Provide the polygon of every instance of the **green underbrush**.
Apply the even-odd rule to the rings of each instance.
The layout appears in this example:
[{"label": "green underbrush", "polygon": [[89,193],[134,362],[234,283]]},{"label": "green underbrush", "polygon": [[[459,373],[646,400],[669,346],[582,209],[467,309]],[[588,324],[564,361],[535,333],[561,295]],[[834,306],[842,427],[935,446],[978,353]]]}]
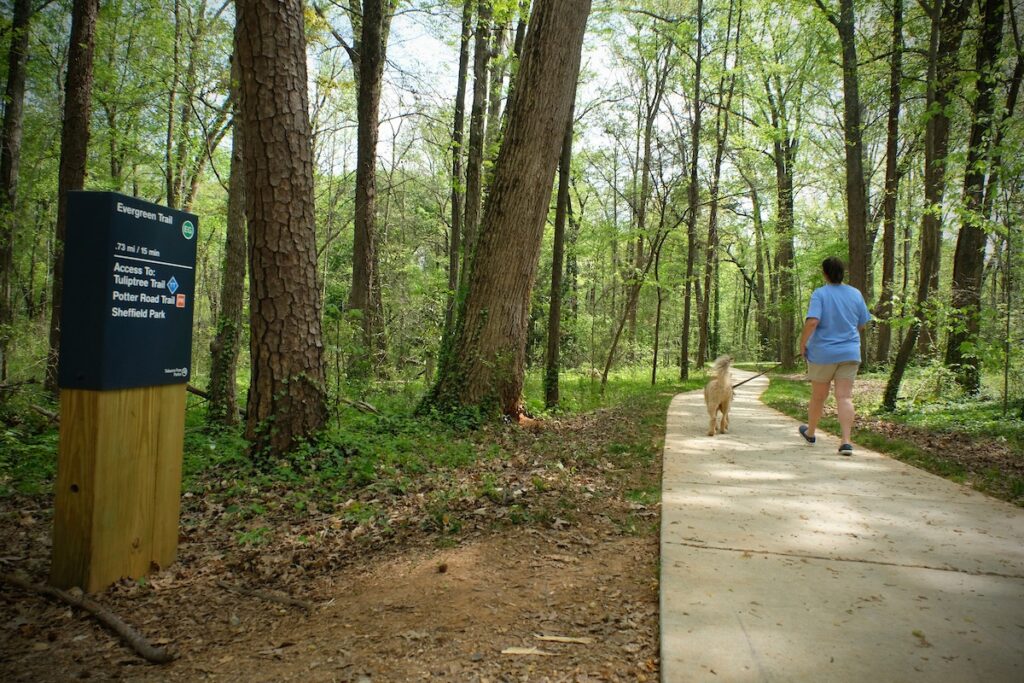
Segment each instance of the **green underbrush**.
[{"label": "green underbrush", "polygon": [[[227,497],[277,489],[295,510],[314,505],[347,503],[357,492],[365,498],[385,497],[422,489],[424,479],[445,479],[445,473],[508,456],[509,438],[517,429],[501,422],[477,425],[440,416],[414,413],[425,385],[410,382],[366,386],[360,400],[373,406],[378,413],[367,412],[342,401],[335,402],[329,424],[317,440],[302,445],[287,458],[257,466],[249,457],[241,427],[212,430],[205,424],[205,402],[190,395],[187,410],[183,470],[183,491],[196,496],[215,493]],[[614,373],[602,393],[600,381],[582,373],[563,373],[560,403],[555,410],[544,409],[541,373],[528,375],[526,390],[528,412],[541,420],[559,420],[603,409],[624,409],[638,427],[649,430],[664,424],[664,409],[673,394],[700,385],[699,378],[685,385],[669,379],[651,387],[648,369]],[[31,404],[47,402],[41,390],[20,391],[4,407],[4,428],[0,435],[0,498],[17,494],[34,495],[49,493],[56,472],[57,430],[52,421],[31,409]],[[557,460],[561,453],[575,449],[584,458],[610,457],[628,466],[632,457],[649,460],[658,454],[649,441],[624,434],[621,439],[582,448],[562,441],[558,432],[542,432],[530,441],[530,451],[536,458]],[[346,507],[346,515],[370,519],[384,514],[374,503]],[[258,517],[260,512],[242,508],[230,511],[240,516]],[[459,492],[436,493],[438,509],[446,507],[444,498]],[[663,376],[675,378],[671,368]],[[444,513],[437,513],[443,527]]]}]

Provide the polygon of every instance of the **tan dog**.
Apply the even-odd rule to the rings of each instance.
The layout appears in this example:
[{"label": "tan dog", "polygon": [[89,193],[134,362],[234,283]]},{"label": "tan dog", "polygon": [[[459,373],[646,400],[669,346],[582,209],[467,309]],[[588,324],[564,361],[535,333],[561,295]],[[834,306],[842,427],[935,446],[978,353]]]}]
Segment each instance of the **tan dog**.
[{"label": "tan dog", "polygon": [[[704,396],[709,418],[708,436],[713,436],[717,433],[728,432],[729,422],[728,414],[733,396],[732,379],[730,373],[732,358],[724,354],[715,360],[712,369],[714,376],[704,388]],[[721,420],[719,426],[718,415],[721,411]]]}]

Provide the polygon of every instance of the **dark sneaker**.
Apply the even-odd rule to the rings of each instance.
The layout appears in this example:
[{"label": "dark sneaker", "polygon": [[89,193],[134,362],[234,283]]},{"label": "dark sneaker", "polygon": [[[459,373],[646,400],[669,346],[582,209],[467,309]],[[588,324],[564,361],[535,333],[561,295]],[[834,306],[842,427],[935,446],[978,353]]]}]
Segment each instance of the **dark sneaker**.
[{"label": "dark sneaker", "polygon": [[843,443],[838,450],[839,455],[846,456],[853,456],[853,448],[851,444],[847,443]]},{"label": "dark sneaker", "polygon": [[800,434],[808,444],[813,444],[816,442],[816,436],[807,436],[808,426],[806,425],[800,425],[798,430]]}]

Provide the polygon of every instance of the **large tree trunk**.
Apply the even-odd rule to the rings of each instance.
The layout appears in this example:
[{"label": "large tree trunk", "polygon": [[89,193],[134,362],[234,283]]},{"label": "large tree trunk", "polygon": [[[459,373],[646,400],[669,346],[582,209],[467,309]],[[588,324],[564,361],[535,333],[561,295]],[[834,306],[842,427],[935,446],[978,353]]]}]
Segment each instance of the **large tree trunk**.
[{"label": "large tree trunk", "polygon": [[701,94],[701,76],[703,56],[703,29],[704,23],[703,0],[697,0],[696,16],[697,22],[694,91],[692,100],[693,114],[691,128],[691,144],[687,218],[687,259],[684,292],[684,307],[681,336],[680,369],[680,380],[684,381],[688,379],[691,312],[691,301],[693,292],[695,259],[697,248],[696,227],[699,215],[698,168],[702,105]]},{"label": "large tree trunk", "polygon": [[473,265],[466,297],[461,308],[452,345],[442,356],[439,378],[428,400],[436,405],[472,407],[516,416],[520,414],[530,300],[555,171],[574,93],[590,0],[538,0],[534,6],[519,75],[519,84],[509,104],[508,127],[499,157]]},{"label": "large tree trunk", "polygon": [[903,54],[903,0],[894,0],[893,6],[892,55],[890,65],[890,91],[887,124],[885,180],[883,202],[883,260],[881,292],[875,314],[879,321],[875,360],[880,363],[887,363],[890,355],[891,337],[891,320],[893,313],[893,295],[894,291],[896,214],[900,178],[898,168],[899,120],[901,105],[902,58]]},{"label": "large tree trunk", "polygon": [[64,262],[64,247],[67,219],[67,197],[69,192],[82,189],[85,183],[89,133],[94,47],[99,0],[74,0],[65,91],[64,117],[61,136],[61,150],[58,176],[57,219],[54,246],[49,352],[46,369],[45,387],[54,394],[57,390],[57,367],[61,340],[60,333]]},{"label": "large tree trunk", "polygon": [[[242,115],[236,103],[233,119],[233,135],[228,194],[225,252],[220,295],[221,304],[216,327],[216,335],[211,344],[211,367],[208,391],[210,396],[206,420],[212,424],[235,425],[238,420],[236,389],[236,373],[242,325],[246,264],[245,184],[243,151],[244,135]],[[233,87],[238,88],[237,55],[233,61]]]},{"label": "large tree trunk", "polygon": [[976,52],[977,96],[974,103],[964,182],[964,203],[963,220],[957,242],[953,268],[952,303],[955,310],[954,324],[949,336],[945,359],[946,365],[955,370],[962,386],[970,393],[977,393],[980,386],[979,361],[976,353],[969,350],[965,353],[964,345],[976,345],[978,341],[985,247],[987,239],[984,223],[983,203],[987,175],[999,171],[985,168],[993,126],[994,92],[999,74],[997,64],[1002,37],[1004,0],[985,0],[980,38]]},{"label": "large tree trunk", "polygon": [[357,157],[354,220],[352,284],[349,301],[349,309],[361,311],[362,345],[361,352],[355,354],[349,371],[352,376],[365,377],[381,362],[385,347],[376,224],[376,181],[380,102],[386,53],[386,44],[393,8],[391,0],[362,0],[362,16],[352,24],[359,29],[357,71],[358,98],[357,103]]},{"label": "large tree trunk", "polygon": [[559,179],[554,228],[552,266],[545,379],[544,383],[546,408],[552,409],[559,403],[560,349],[561,341],[561,318],[563,267],[565,232],[570,200],[569,194],[573,133],[573,110],[571,109],[562,144],[562,154],[559,164]]},{"label": "large tree trunk", "polygon": [[901,382],[916,345],[930,342],[930,327],[922,318],[926,315],[925,304],[938,289],[939,260],[941,255],[942,205],[944,191],[950,122],[948,110],[950,97],[956,84],[957,57],[970,4],[967,0],[947,0],[942,5],[936,0],[933,10],[929,52],[926,111],[933,112],[926,122],[925,135],[925,210],[922,217],[919,277],[916,301],[917,316],[901,345],[883,396],[883,409],[894,410]]},{"label": "large tree trunk", "polygon": [[246,211],[250,229],[250,309],[252,373],[248,401],[246,434],[257,457],[276,457],[289,452],[300,440],[311,437],[324,423],[326,416],[320,298],[317,282],[311,131],[308,113],[306,57],[302,0],[237,0],[236,9],[240,32],[237,49],[241,74],[241,109],[243,120]]},{"label": "large tree trunk", "polygon": [[0,384],[8,378],[8,352],[10,335],[14,316],[12,289],[13,275],[13,251],[15,235],[15,215],[22,136],[27,58],[28,54],[29,26],[32,11],[30,0],[15,0],[13,10],[4,115],[0,144]]},{"label": "large tree trunk", "polygon": [[461,239],[463,231],[464,207],[464,199],[462,171],[465,107],[469,54],[469,42],[472,31],[473,0],[463,0],[463,11],[461,28],[459,68],[453,121],[452,150],[451,223],[449,246],[448,297],[445,320],[445,339],[450,335],[454,321],[456,296],[459,282],[459,261],[462,249]]},{"label": "large tree trunk", "polygon": [[468,283],[480,230],[480,217],[483,194],[483,164],[487,122],[486,117],[490,51],[491,0],[479,0],[474,52],[474,83],[470,122],[470,128],[467,169],[464,231],[464,251],[461,280],[463,287]]}]

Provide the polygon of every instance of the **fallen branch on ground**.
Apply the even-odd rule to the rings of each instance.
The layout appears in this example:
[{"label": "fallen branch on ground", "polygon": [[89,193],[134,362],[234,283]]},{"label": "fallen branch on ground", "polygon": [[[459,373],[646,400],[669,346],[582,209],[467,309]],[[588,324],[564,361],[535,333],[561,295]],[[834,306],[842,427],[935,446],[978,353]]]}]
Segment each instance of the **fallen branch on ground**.
[{"label": "fallen branch on ground", "polygon": [[152,646],[139,632],[104,607],[83,595],[79,596],[50,586],[33,584],[17,576],[9,574],[0,574],[0,580],[28,592],[32,592],[61,601],[90,613],[101,623],[127,642],[141,657],[151,662],[159,664],[168,663],[176,657],[165,649]]},{"label": "fallen branch on ground", "polygon": [[220,587],[233,592],[289,606],[298,607],[309,611],[313,609],[312,603],[286,595],[281,595],[267,591],[246,588],[241,586],[236,586],[221,580],[217,580],[216,583]]},{"label": "fallen branch on ground", "polygon": [[363,412],[375,414],[380,414],[380,411],[370,404],[360,400],[359,401],[355,401],[345,398],[340,398],[341,402],[351,406]]},{"label": "fallen branch on ground", "polygon": [[60,415],[56,412],[35,404],[31,404],[30,408],[36,412],[48,418],[53,423],[59,424],[60,420]]}]

